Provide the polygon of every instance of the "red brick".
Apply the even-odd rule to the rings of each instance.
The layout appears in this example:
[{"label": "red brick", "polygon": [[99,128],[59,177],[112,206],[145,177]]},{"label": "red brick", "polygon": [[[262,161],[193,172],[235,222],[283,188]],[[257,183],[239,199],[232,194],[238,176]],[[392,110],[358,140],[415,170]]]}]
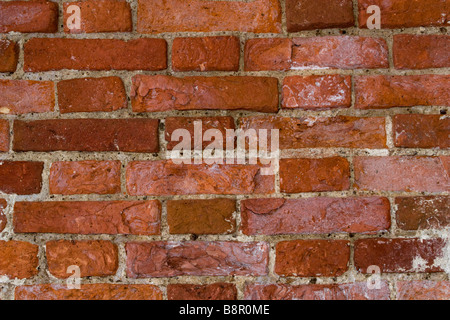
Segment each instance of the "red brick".
[{"label": "red brick", "polygon": [[352,0],[344,0],[340,1],[330,0],[286,0],[286,10],[287,28],[288,32],[296,32],[306,30],[333,28],[345,28],[354,26],[355,20],[353,14],[353,4]]},{"label": "red brick", "polygon": [[124,85],[122,81],[119,77],[107,77],[103,78],[85,78],[60,81],[57,86],[58,90],[58,100],[59,108],[61,113],[81,112],[106,112],[119,110],[127,107],[127,97]]},{"label": "red brick", "polygon": [[68,278],[73,274],[67,270],[71,266],[78,266],[80,269],[80,277],[101,276],[106,276],[113,275],[117,272],[118,266],[118,249],[116,245],[108,241],[72,241],[60,240],[58,241],[50,241],[46,243],[46,254],[49,272],[54,276],[58,278]]},{"label": "red brick", "polygon": [[276,246],[276,254],[275,271],[277,275],[284,276],[313,277],[321,276],[326,277],[339,276],[347,271],[350,255],[349,241],[339,240],[295,240],[293,241],[287,241],[279,242]]},{"label": "red brick", "polygon": [[19,54],[19,48],[18,44],[12,41],[6,40],[0,40],[0,72],[14,72],[17,66]]},{"label": "red brick", "polygon": [[2,257],[0,260],[0,276],[5,276],[11,279],[17,278],[20,279],[30,278],[34,276],[38,273],[37,267],[39,262],[37,257],[38,253],[38,246],[30,243],[19,241],[0,241],[0,256]]},{"label": "red brick", "polygon": [[281,6],[278,0],[257,0],[249,2],[237,1],[214,1],[192,0],[167,0],[163,2],[156,2],[152,0],[138,0],[138,18],[137,31],[143,33],[184,32],[241,31],[242,32],[265,33],[281,33],[281,19],[282,11]]},{"label": "red brick", "polygon": [[397,69],[418,69],[437,68],[450,67],[450,56],[448,53],[448,49],[450,46],[450,36],[444,35],[417,35],[402,34],[394,36],[394,43],[393,47],[394,59],[394,64]]},{"label": "red brick", "polygon": [[40,193],[42,184],[42,173],[44,165],[42,162],[11,161],[10,161],[0,161],[0,191],[9,194],[27,195]]},{"label": "red brick", "polygon": [[372,14],[367,13],[367,8],[372,5],[376,5],[380,7],[381,13],[381,24],[382,28],[400,28],[426,26],[448,26],[448,14],[450,11],[450,5],[448,1],[436,0],[417,1],[411,2],[411,0],[358,0],[359,4],[359,24],[361,28],[366,28],[368,19]]},{"label": "red brick", "polygon": [[46,33],[52,33],[57,32],[58,26],[58,4],[50,1],[0,1],[0,33],[7,33],[12,31],[16,32],[31,33],[35,33],[39,32]]},{"label": "red brick", "polygon": [[400,229],[407,230],[441,229],[443,229],[450,226],[450,212],[448,209],[450,206],[450,196],[425,196],[423,197],[402,197],[396,198],[395,202],[397,209],[396,213],[397,225]]},{"label": "red brick", "polygon": [[356,268],[359,272],[366,273],[369,266],[378,266],[382,273],[429,272],[441,272],[441,262],[445,241],[441,239],[391,239],[375,238],[373,239],[360,239],[355,242],[354,264]]},{"label": "red brick", "polygon": [[55,99],[54,86],[53,82],[47,81],[12,80],[0,80],[0,95],[2,98],[0,102],[0,114],[11,114],[15,115],[20,114],[33,113],[50,112],[54,110]]},{"label": "red brick", "polygon": [[389,68],[388,57],[388,49],[386,41],[380,38],[374,38],[351,36],[324,36],[326,37],[296,38],[292,39],[294,44],[292,58],[292,69],[346,69],[385,68]]},{"label": "red brick", "polygon": [[278,112],[278,82],[276,78],[243,76],[239,77],[192,77],[178,78],[161,75],[152,76],[144,75],[135,75],[133,79],[133,84],[131,92],[133,111],[138,112],[151,112],[177,110],[206,110],[210,109],[229,110],[247,110],[265,112]]},{"label": "red brick", "polygon": [[241,227],[243,234],[249,235],[307,234],[348,233],[371,233],[390,229],[390,205],[387,198],[374,197],[348,198],[334,198],[320,197],[318,198],[296,199],[279,199],[274,198],[241,200]]},{"label": "red brick", "polygon": [[216,241],[212,242],[132,242],[126,244],[127,260],[127,275],[131,278],[160,277],[173,277],[185,275],[200,276],[228,276],[232,275],[249,276],[261,276],[267,274],[268,264],[268,252],[269,248],[267,244],[263,242],[250,242],[246,243],[238,242],[225,242]]},{"label": "red brick", "polygon": [[[54,38],[50,39],[40,38],[33,38],[26,42],[24,46],[24,70],[28,72],[35,72],[68,69],[100,71],[101,70],[162,70],[167,68],[167,45],[165,39],[143,38],[127,41],[116,39],[70,39]],[[49,55],[52,59],[48,59]]]},{"label": "red brick", "polygon": [[279,38],[256,38],[247,40],[245,47],[245,71],[285,71],[291,69],[292,43],[291,39]]},{"label": "red brick", "polygon": [[336,157],[331,158],[315,159],[280,159],[280,186],[282,192],[291,193],[312,192],[335,191],[348,190],[350,186],[350,172],[349,163],[346,158]]},{"label": "red brick", "polygon": [[167,203],[167,221],[169,228],[171,234],[229,234],[235,232],[235,219],[233,215],[236,211],[236,204],[234,199],[207,199],[205,200],[169,200]]},{"label": "red brick", "polygon": [[402,76],[388,76],[378,75],[374,76],[357,77],[355,86],[356,100],[356,108],[364,109],[375,108],[409,107],[414,106],[430,106],[435,105],[450,106],[450,76],[446,75],[424,75]]},{"label": "red brick", "polygon": [[63,284],[44,284],[40,285],[18,286],[15,290],[15,299],[18,300],[163,300],[163,295],[159,288],[153,285],[137,284],[83,284],[79,290],[72,290],[67,288],[67,285]]},{"label": "red brick", "polygon": [[0,232],[2,232],[6,226],[7,222],[6,211],[7,203],[4,199],[0,199]]},{"label": "red brick", "polygon": [[284,79],[282,92],[283,96],[282,107],[287,108],[319,109],[338,108],[346,108],[350,107],[352,102],[351,83],[351,76],[330,75],[324,76],[289,76]]},{"label": "red brick", "polygon": [[7,152],[9,151],[10,141],[10,133],[9,124],[8,120],[6,120],[0,119],[0,152]]},{"label": "red brick", "polygon": [[240,164],[176,164],[171,160],[163,160],[159,161],[139,161],[131,162],[127,168],[127,190],[130,195],[148,195],[213,194],[265,194],[274,192],[274,176],[263,176],[260,171],[264,167],[260,165]]},{"label": "red brick", "polygon": [[367,282],[358,282],[342,284],[318,285],[314,284],[302,285],[274,284],[265,285],[261,284],[247,284],[245,291],[245,300],[390,300],[390,292],[388,283],[382,280],[380,289],[368,289]]},{"label": "red brick", "polygon": [[67,195],[74,194],[115,194],[120,193],[121,189],[120,179],[121,171],[121,161],[101,161],[89,160],[85,161],[72,162],[68,161],[62,162],[54,162],[51,167],[49,179],[50,189],[50,193]]},{"label": "red brick", "polygon": [[237,300],[237,290],[234,284],[228,283],[215,283],[208,285],[182,284],[168,284],[167,290],[168,300]]},{"label": "red brick", "polygon": [[[132,31],[132,16],[130,6],[128,2],[121,0],[87,0],[89,1],[67,2],[63,4],[64,16],[64,31],[67,33],[84,33],[117,32],[128,32]],[[80,22],[81,29],[74,29],[70,30],[67,25],[68,19],[73,13],[71,11],[67,12],[67,7],[75,5],[80,8],[81,21]]]},{"label": "red brick", "polygon": [[397,281],[397,300],[450,300],[450,282],[446,281]]},{"label": "red brick", "polygon": [[[172,136],[175,130],[182,129],[188,130],[191,136],[191,150],[194,150],[195,144],[194,136],[195,138],[194,121],[201,122],[202,130],[202,137],[205,137],[206,131],[211,129],[221,131],[223,138],[222,142],[223,144],[223,150],[228,149],[234,149],[234,144],[227,148],[226,137],[226,129],[235,129],[234,119],[231,117],[167,117],[165,120],[165,138],[168,143],[166,149],[171,150],[182,141],[175,140],[175,135],[172,142]],[[202,149],[204,149],[210,145],[213,141],[202,141]]]},{"label": "red brick", "polygon": [[394,142],[396,147],[417,148],[441,148],[443,149],[450,148],[450,117],[441,116],[439,115],[406,114],[404,115],[398,115],[394,116],[393,120]]},{"label": "red brick", "polygon": [[354,157],[355,183],[356,188],[361,190],[384,191],[400,191],[433,192],[450,191],[449,177],[450,157],[408,157],[395,156],[391,157]]},{"label": "red brick", "polygon": [[84,151],[88,152],[97,151],[148,152],[158,152],[159,148],[158,127],[158,120],[154,119],[53,119],[51,120],[23,121],[15,121],[14,126],[14,144],[13,149],[16,151],[39,151],[43,152],[56,151]]},{"label": "red brick", "polygon": [[88,202],[16,202],[14,210],[14,231],[17,233],[58,233],[81,234],[113,234],[153,235],[160,233],[160,226],[161,206],[159,201],[118,201]]},{"label": "red brick", "polygon": [[240,119],[240,126],[243,130],[252,129],[258,130],[263,129],[269,130],[268,135],[270,138],[270,129],[279,129],[279,149],[323,148],[334,148],[338,147],[347,148],[366,148],[371,149],[386,148],[386,143],[385,120],[382,118],[360,118],[343,116],[333,117],[302,117],[298,118],[280,117],[268,117],[246,117]]},{"label": "red brick", "polygon": [[239,38],[232,36],[218,36],[216,37],[182,38],[178,38],[174,39],[172,47],[172,68],[176,71],[239,71],[240,47]]}]

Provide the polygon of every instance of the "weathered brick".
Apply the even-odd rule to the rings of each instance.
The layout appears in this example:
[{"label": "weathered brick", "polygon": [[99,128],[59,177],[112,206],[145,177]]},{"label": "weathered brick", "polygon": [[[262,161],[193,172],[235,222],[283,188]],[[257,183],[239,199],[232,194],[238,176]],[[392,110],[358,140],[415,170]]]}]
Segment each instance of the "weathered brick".
[{"label": "weathered brick", "polygon": [[296,240],[294,241],[285,241],[279,242],[276,246],[276,254],[275,271],[278,275],[285,276],[312,277],[320,276],[325,277],[337,276],[341,275],[347,271],[350,255],[349,241],[339,240]]},{"label": "weathered brick", "polygon": [[6,40],[0,40],[0,72],[14,72],[17,66],[19,54],[19,48],[18,44],[12,41]]},{"label": "weathered brick", "polygon": [[131,92],[133,111],[138,112],[149,112],[179,110],[206,110],[210,109],[229,110],[247,110],[265,112],[278,112],[278,82],[276,78],[243,76],[239,77],[189,77],[179,78],[161,75],[152,76],[144,75],[135,75],[133,79],[133,84]]},{"label": "weathered brick", "polygon": [[431,281],[425,280],[423,281],[397,281],[397,300],[450,300],[450,281]]},{"label": "weathered brick", "polygon": [[127,260],[127,275],[131,278],[160,277],[173,277],[185,275],[200,276],[228,276],[232,275],[253,276],[259,276],[266,275],[268,270],[268,252],[269,248],[267,243],[261,242],[224,242],[218,241],[210,242],[198,241],[196,242],[130,242],[126,244]]},{"label": "weathered brick", "polygon": [[333,158],[311,159],[280,159],[280,186],[282,192],[291,193],[312,192],[335,191],[347,190],[350,186],[350,172],[349,163],[347,159],[339,157],[331,157]]},{"label": "weathered brick", "polygon": [[58,26],[58,4],[50,1],[0,1],[0,33],[7,33],[12,31],[16,32],[31,33],[36,33],[40,32],[45,33],[52,33],[57,32]]},{"label": "weathered brick", "polygon": [[390,292],[388,283],[385,281],[381,281],[379,289],[369,289],[366,282],[359,282],[339,284],[323,285],[314,284],[302,285],[272,284],[267,285],[259,284],[248,284],[245,289],[244,300],[390,300]]},{"label": "weathered brick", "polygon": [[286,10],[287,28],[288,32],[296,32],[306,30],[333,28],[345,28],[353,26],[355,22],[353,14],[353,4],[352,0],[344,0],[340,1],[330,0],[286,0]]},{"label": "weathered brick", "polygon": [[386,41],[380,38],[375,38],[351,36],[326,36],[322,37],[300,38],[293,38],[292,69],[344,69],[389,68],[388,57],[388,49]]},{"label": "weathered brick", "polygon": [[215,283],[207,285],[183,284],[168,284],[167,290],[168,300],[237,300],[237,290],[234,284],[228,283]]},{"label": "weathered brick", "polygon": [[[64,31],[68,33],[89,33],[112,32],[128,32],[132,31],[132,17],[130,5],[128,2],[121,0],[87,0],[89,1],[65,2],[63,6],[64,12]],[[74,5],[78,6],[80,9],[81,20],[79,29],[69,29],[67,23],[73,12],[67,10],[69,6],[73,6]]]},{"label": "weathered brick", "polygon": [[7,222],[6,211],[7,203],[4,199],[0,199],[0,232],[2,232],[6,226]]},{"label": "weathered brick", "polygon": [[[191,150],[194,150],[195,146],[195,131],[194,122],[201,122],[201,129],[202,137],[205,137],[206,132],[211,129],[220,131],[223,137],[222,143],[223,145],[223,150],[228,149],[234,149],[234,144],[227,147],[226,138],[226,129],[235,129],[234,119],[231,117],[167,117],[165,120],[165,138],[168,143],[166,149],[171,150],[181,142],[175,139],[176,136],[173,136],[174,131],[181,129],[188,130],[191,137]],[[210,145],[213,141],[202,141],[202,145],[201,148],[204,149]]]},{"label": "weathered brick", "polygon": [[355,187],[361,190],[384,191],[402,191],[433,192],[450,191],[450,182],[448,173],[450,166],[450,157],[445,156],[439,157],[410,157],[395,156],[391,157],[354,157],[355,183]]},{"label": "weathered brick", "polygon": [[152,201],[109,201],[95,202],[96,201],[85,202],[16,202],[14,209],[14,231],[17,233],[58,233],[81,234],[113,234],[153,235],[160,233],[160,227],[161,205],[159,201],[154,200]]},{"label": "weathered brick", "polygon": [[0,152],[5,152],[9,151],[10,143],[10,131],[9,124],[8,120],[0,119]]},{"label": "weathered brick", "polygon": [[361,28],[366,28],[368,19],[373,13],[367,13],[367,8],[372,5],[376,5],[380,7],[381,15],[381,24],[382,28],[400,28],[426,26],[448,26],[448,14],[450,11],[450,5],[448,1],[436,0],[416,1],[412,2],[411,0],[358,0],[359,4],[359,24]]},{"label": "weathered brick", "polygon": [[241,227],[243,234],[249,235],[307,234],[348,233],[371,233],[390,229],[390,205],[387,198],[374,197],[348,198],[335,198],[319,197],[321,198],[291,199],[270,198],[264,199],[251,199],[241,201]]},{"label": "weathered brick", "polygon": [[0,114],[11,114],[15,115],[20,114],[33,113],[50,112],[54,110],[55,98],[53,82],[47,81],[12,80],[0,80],[0,95],[2,98],[0,102]]},{"label": "weathered brick", "polygon": [[375,108],[409,107],[414,106],[430,106],[435,105],[450,106],[450,75],[423,75],[401,76],[388,76],[378,75],[376,76],[370,76],[356,77],[355,89],[356,99],[356,108],[364,109]]},{"label": "weathered brick", "polygon": [[45,165],[41,162],[11,161],[0,161],[0,191],[9,194],[27,195],[40,193],[42,184],[42,172]]},{"label": "weathered brick", "polygon": [[450,117],[435,115],[412,114],[398,115],[394,116],[393,120],[394,142],[396,147],[417,148],[441,148],[443,149],[450,148]]},{"label": "weathered brick", "polygon": [[107,77],[103,78],[84,78],[60,81],[57,86],[58,92],[58,100],[59,108],[61,113],[83,112],[106,112],[119,110],[127,107],[127,97],[124,85],[122,81],[119,77]]},{"label": "weathered brick", "polygon": [[334,108],[346,108],[350,107],[352,102],[351,83],[351,76],[330,75],[324,76],[289,76],[284,79],[282,91],[283,98],[282,105],[283,108],[323,109]]},{"label": "weathered brick", "polygon": [[448,53],[448,49],[450,46],[450,36],[444,35],[417,35],[402,34],[394,36],[393,52],[394,64],[397,69],[418,69],[437,68],[450,67],[450,56]]},{"label": "weathered brick", "polygon": [[259,33],[277,33],[281,32],[281,19],[282,11],[279,0],[257,0],[249,2],[237,1],[214,1],[192,0],[167,0],[163,2],[156,2],[152,0],[138,0],[138,16],[137,31],[143,33],[184,32],[237,31]]},{"label": "weathered brick", "polygon": [[382,273],[429,272],[442,272],[440,259],[443,259],[443,249],[445,245],[445,241],[441,239],[420,239],[416,238],[412,239],[391,239],[375,238],[373,239],[360,239],[355,242],[354,262],[357,270],[363,273],[367,273],[367,268],[371,266],[375,266],[379,267]]},{"label": "weathered brick", "polygon": [[84,151],[88,152],[97,151],[148,152],[156,152],[159,150],[158,129],[158,120],[154,119],[53,119],[51,120],[21,121],[15,121],[14,126],[14,142],[13,149],[16,151],[38,151],[42,152],[57,151]]},{"label": "weathered brick", "polygon": [[19,241],[0,241],[0,276],[5,276],[11,279],[17,278],[20,279],[30,278],[34,276],[38,273],[37,267],[39,262],[37,257],[38,253],[38,246],[30,243]]},{"label": "weathered brick", "polygon": [[51,166],[49,179],[50,193],[67,195],[74,194],[113,194],[120,193],[121,189],[120,181],[121,169],[121,161],[101,161],[89,160],[85,161],[72,162],[68,161],[62,162],[54,162]]},{"label": "weathered brick", "polygon": [[268,137],[270,137],[270,129],[279,129],[279,149],[323,148],[331,148],[335,147],[350,148],[365,148],[369,149],[386,148],[386,143],[385,120],[382,118],[362,118],[342,116],[334,117],[302,117],[298,118],[282,117],[259,117],[248,117],[240,118],[240,128],[244,130],[251,129],[265,129],[269,130]]},{"label": "weathered brick", "polygon": [[396,213],[397,225],[400,229],[407,230],[441,229],[448,227],[450,224],[450,211],[447,209],[450,208],[450,196],[424,196],[422,197],[402,197],[396,198],[395,202],[397,209]]},{"label": "weathered brick", "polygon": [[171,234],[228,234],[235,232],[235,219],[233,216],[236,210],[236,204],[234,199],[207,199],[205,200],[169,200],[167,203],[167,220]]},{"label": "weathered brick", "polygon": [[265,194],[274,192],[274,176],[263,176],[260,171],[264,167],[260,165],[240,164],[177,164],[170,160],[162,160],[158,161],[139,161],[131,162],[127,168],[127,190],[130,195],[154,195],[207,194]]},{"label": "weathered brick", "polygon": [[157,287],[153,285],[139,284],[83,284],[79,290],[68,289],[66,284],[43,284],[41,285],[19,286],[15,288],[15,299],[18,300],[162,300],[163,296],[161,290]]},{"label": "weathered brick", "polygon": [[176,71],[239,71],[240,47],[239,38],[232,36],[218,36],[216,37],[179,38],[174,39],[172,47],[172,68]]},{"label": "weathered brick", "polygon": [[80,275],[81,277],[114,275],[117,271],[118,267],[118,249],[116,245],[108,241],[74,241],[61,240],[57,241],[50,241],[46,243],[46,254],[49,272],[54,276],[58,278],[67,278],[72,276],[72,272],[68,273],[69,266],[76,266],[80,268]]},{"label": "weathered brick", "polygon": [[[24,70],[28,72],[35,72],[68,69],[100,71],[101,70],[162,70],[167,68],[167,45],[165,39],[143,38],[127,41],[116,39],[82,39],[42,38],[33,38],[26,42],[24,46]],[[48,59],[49,55],[52,59]]]},{"label": "weathered brick", "polygon": [[291,69],[292,44],[292,40],[285,38],[256,38],[247,40],[245,47],[245,58],[244,56],[245,71],[283,71]]}]

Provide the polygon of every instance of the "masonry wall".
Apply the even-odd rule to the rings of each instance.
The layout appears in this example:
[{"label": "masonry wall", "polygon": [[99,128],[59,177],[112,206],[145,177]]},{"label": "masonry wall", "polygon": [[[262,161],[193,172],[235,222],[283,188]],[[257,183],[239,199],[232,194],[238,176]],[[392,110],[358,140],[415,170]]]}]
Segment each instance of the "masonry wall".
[{"label": "masonry wall", "polygon": [[[450,83],[449,22],[450,2],[438,0],[280,0],[228,1],[179,0],[77,1],[0,1],[0,299],[449,299],[450,149]],[[276,176],[262,176],[260,164],[186,165],[174,164],[165,153],[174,147],[170,134],[181,127],[193,131],[193,121],[202,120],[204,129],[280,129],[281,159]],[[70,265],[80,266],[82,282],[80,290],[67,290],[66,281]],[[381,30],[367,28],[368,6],[377,4],[381,10]],[[71,30],[67,25],[69,5],[81,8],[81,29]],[[374,265],[382,272],[379,288],[371,290],[366,283]]]}]

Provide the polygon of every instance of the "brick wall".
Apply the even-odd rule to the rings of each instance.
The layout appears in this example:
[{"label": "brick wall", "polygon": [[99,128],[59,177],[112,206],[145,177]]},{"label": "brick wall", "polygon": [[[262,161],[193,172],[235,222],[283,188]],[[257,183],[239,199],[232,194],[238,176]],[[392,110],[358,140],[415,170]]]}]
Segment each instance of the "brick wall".
[{"label": "brick wall", "polygon": [[[436,0],[288,0],[218,1],[194,0],[91,0],[78,2],[38,1],[0,1],[0,299],[449,299],[450,155],[450,70],[449,1]],[[280,129],[281,158],[276,176],[260,176],[261,165],[174,164],[165,153],[174,147],[170,135],[177,128],[192,130],[193,122],[200,119],[207,128]],[[66,281],[70,265],[79,265],[82,279],[81,290],[67,290]],[[368,6],[377,4],[381,10],[381,30],[367,28]],[[68,29],[69,5],[77,5],[81,11],[80,29]],[[370,289],[366,284],[373,265],[382,272],[378,289]]]}]

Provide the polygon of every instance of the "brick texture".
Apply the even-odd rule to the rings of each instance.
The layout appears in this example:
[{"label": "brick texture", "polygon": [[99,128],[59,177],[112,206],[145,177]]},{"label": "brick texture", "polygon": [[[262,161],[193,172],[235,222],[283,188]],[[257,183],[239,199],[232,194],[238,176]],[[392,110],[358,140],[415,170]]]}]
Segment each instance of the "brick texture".
[{"label": "brick texture", "polygon": [[237,291],[236,287],[232,284],[228,283],[216,283],[209,285],[202,285],[180,284],[172,284],[168,285],[167,291],[168,299],[171,300],[237,300]]},{"label": "brick texture", "polygon": [[9,122],[6,120],[2,120],[4,119],[0,120],[0,152],[5,152],[9,151],[10,143],[10,129]]},{"label": "brick texture", "polygon": [[45,165],[41,162],[10,161],[0,161],[0,191],[4,193],[11,194],[25,195],[36,194],[41,191],[42,183],[42,172]]},{"label": "brick texture", "polygon": [[12,41],[6,40],[0,40],[0,72],[14,72],[17,66],[19,53],[19,48],[18,44]]},{"label": "brick texture", "polygon": [[2,232],[6,226],[7,222],[6,211],[7,206],[7,202],[3,199],[0,199],[0,232]]},{"label": "brick texture", "polygon": [[14,279],[14,278],[23,279],[34,277],[38,272],[37,268],[38,266],[38,246],[27,242],[19,241],[0,241],[0,255],[2,258],[0,261],[0,274],[9,278]]},{"label": "brick texture", "polygon": [[58,7],[57,3],[49,1],[0,1],[0,33],[16,32],[31,33],[52,33],[57,31],[58,17]]}]

